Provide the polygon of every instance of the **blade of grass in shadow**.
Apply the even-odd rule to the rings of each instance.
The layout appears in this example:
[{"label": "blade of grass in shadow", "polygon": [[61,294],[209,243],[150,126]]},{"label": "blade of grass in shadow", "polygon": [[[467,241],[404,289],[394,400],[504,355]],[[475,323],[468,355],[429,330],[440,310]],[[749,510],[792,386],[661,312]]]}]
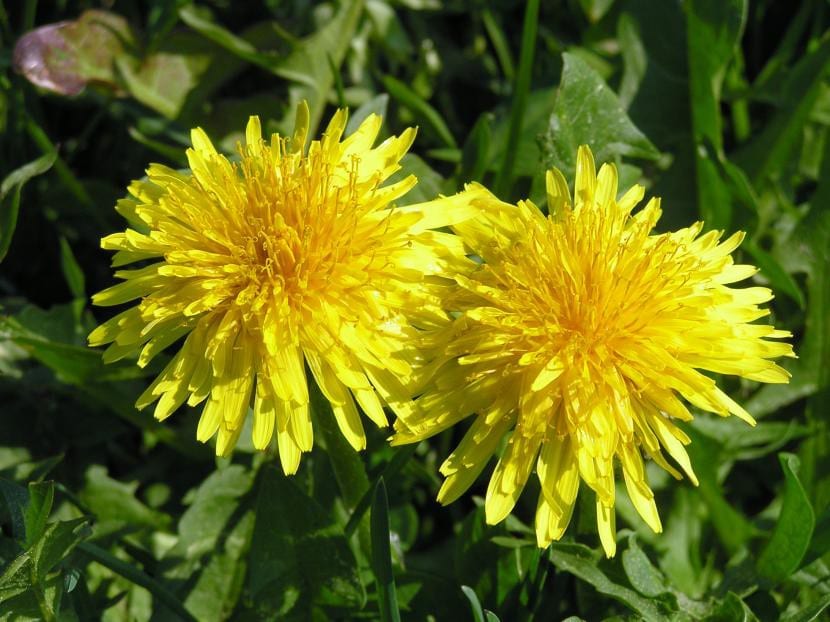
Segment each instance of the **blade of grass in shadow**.
[{"label": "blade of grass in shadow", "polygon": [[400,616],[392,567],[390,540],[390,527],[388,509],[388,501],[383,477],[381,477],[374,489],[371,516],[372,569],[377,583],[379,609],[381,622],[400,622]]},{"label": "blade of grass in shadow", "polygon": [[464,595],[470,603],[473,616],[474,622],[485,622],[485,614],[477,595],[473,589],[466,585],[462,585],[461,589]]},{"label": "blade of grass in shadow", "polygon": [[538,17],[540,4],[539,0],[529,0],[526,6],[518,71],[515,82],[511,112],[510,124],[504,160],[498,172],[494,186],[495,194],[505,200],[509,199],[507,195],[511,187],[515,160],[526,106],[529,92],[535,51],[538,25]]},{"label": "blade of grass in shadow", "polygon": [[100,564],[135,584],[148,590],[159,602],[163,604],[180,619],[189,622],[196,622],[196,618],[191,615],[177,598],[160,583],[139,569],[117,558],[104,549],[88,542],[82,542],[77,545],[77,549],[94,561]]},{"label": "blade of grass in shadow", "polygon": [[513,81],[515,74],[515,68],[509,45],[503,31],[499,25],[490,9],[485,9],[482,13],[482,21],[486,31],[489,36],[503,73],[507,81]]}]

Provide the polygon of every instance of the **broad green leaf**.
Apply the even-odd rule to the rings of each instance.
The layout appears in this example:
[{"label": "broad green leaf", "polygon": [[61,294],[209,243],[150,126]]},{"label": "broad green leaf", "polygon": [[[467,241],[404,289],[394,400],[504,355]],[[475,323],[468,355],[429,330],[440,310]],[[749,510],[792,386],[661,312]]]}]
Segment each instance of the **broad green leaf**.
[{"label": "broad green leaf", "polygon": [[641,594],[648,597],[656,597],[668,591],[665,580],[660,572],[652,563],[637,542],[636,536],[632,534],[628,540],[628,546],[622,553],[622,564],[631,585]]},{"label": "broad green leaf", "polygon": [[20,205],[22,187],[28,180],[49,170],[57,158],[57,152],[53,151],[13,171],[4,178],[0,187],[0,263],[4,259],[9,249],[16,228]]},{"label": "broad green leaf", "polygon": [[242,497],[247,494],[252,484],[252,474],[240,465],[232,465],[211,474],[198,488],[192,502],[181,518],[178,525],[179,541],[176,546],[177,551],[189,558],[195,558],[215,550],[219,539],[228,524],[230,518],[236,512]]},{"label": "broad green leaf", "polygon": [[24,515],[25,535],[24,547],[29,548],[43,535],[52,507],[54,496],[54,482],[33,482],[28,485],[28,502]]},{"label": "broad green leaf", "polygon": [[784,497],[780,514],[772,535],[764,550],[759,557],[757,567],[759,575],[770,582],[775,583],[785,580],[798,568],[810,543],[815,523],[815,516],[807,495],[797,475],[799,464],[797,456],[787,453],[780,453],[779,458],[785,477]]},{"label": "broad green leaf", "polygon": [[355,557],[333,516],[328,514],[292,480],[270,465],[260,470],[258,495],[255,512],[256,518],[249,557],[247,588],[258,610],[269,612],[269,616],[306,615],[312,606],[361,607],[366,597],[358,575]]},{"label": "broad green leaf", "polygon": [[190,116],[197,105],[226,79],[238,71],[243,63],[226,54],[213,43],[193,33],[180,32],[171,34],[157,51],[143,58],[124,55],[117,57],[116,64],[120,78],[128,91],[136,100],[169,119]]},{"label": "broad green leaf", "polygon": [[73,520],[50,523],[39,540],[33,546],[30,550],[32,568],[32,576],[35,581],[41,582],[45,580],[47,574],[67,556],[77,544],[87,537],[89,531],[87,518],[79,518]]},{"label": "broad green leaf", "polygon": [[235,523],[218,543],[217,547],[199,573],[194,585],[184,600],[184,606],[201,622],[221,622],[228,619],[242,595],[247,567],[247,557],[251,541],[255,517],[252,509],[248,509]]},{"label": "broad green leaf", "polygon": [[96,535],[126,528],[150,528],[163,529],[169,525],[169,516],[148,507],[135,497],[139,482],[123,483],[110,477],[103,465],[93,465],[85,472],[85,485],[79,496],[84,503],[96,516]]},{"label": "broad green leaf", "polygon": [[697,185],[697,200],[699,213],[708,226],[715,229],[728,227],[731,220],[731,202],[728,188],[723,182],[716,165],[702,147],[704,141],[711,141],[719,155],[722,151],[722,122],[720,110],[721,90],[727,67],[741,38],[746,20],[747,10],[747,0],[694,0],[684,4],[686,16],[688,58],[694,157]]},{"label": "broad green leaf", "polygon": [[705,618],[706,622],[757,622],[757,617],[742,599],[733,592],[728,592],[725,597],[721,599],[711,613]]},{"label": "broad green leaf", "polygon": [[0,577],[0,603],[8,602],[11,599],[28,591],[31,587],[31,566],[32,562],[30,552],[26,551],[7,565]]},{"label": "broad green leaf", "polygon": [[345,135],[350,135],[359,128],[360,124],[368,117],[372,114],[376,114],[386,120],[389,98],[388,94],[383,93],[371,99],[350,113],[345,132]]},{"label": "broad green leaf", "polygon": [[[556,89],[547,88],[531,91],[529,94],[516,153],[514,172],[516,177],[538,176],[542,171],[544,163],[543,152],[540,148],[540,136],[548,129],[548,123],[556,98]],[[510,107],[506,106],[494,110],[495,118],[488,157],[488,170],[496,173],[504,157],[509,131]]]},{"label": "broad green leaf", "polygon": [[643,597],[633,590],[615,582],[599,567],[598,563],[600,558],[598,553],[582,545],[554,543],[551,549],[551,561],[558,569],[572,574],[591,585],[599,592],[619,601],[644,620],[658,622],[666,619],[666,613],[658,605],[658,601]]},{"label": "broad green leaf", "polygon": [[337,11],[326,24],[315,33],[299,42],[289,54],[278,61],[273,70],[281,76],[294,82],[294,86],[290,91],[290,104],[287,117],[281,122],[282,129],[286,130],[292,125],[295,105],[303,99],[307,100],[310,109],[309,136],[315,136],[326,104],[326,99],[334,83],[330,62],[338,69],[344,59],[364,7],[364,0],[346,0],[340,4]]},{"label": "broad green leaf", "polygon": [[397,200],[399,204],[404,205],[430,201],[445,192],[444,187],[445,179],[422,159],[414,154],[405,154],[400,163],[401,169],[392,175],[386,183],[391,184],[401,180],[410,175],[415,175],[418,182],[407,194]]},{"label": "broad green leaf", "polygon": [[622,157],[656,160],[660,155],[656,148],[632,122],[623,108],[616,95],[584,60],[570,53],[564,53],[564,66],[558,94],[547,132],[542,141],[543,156],[546,166],[559,168],[568,180],[574,178],[577,149],[582,144],[590,145],[597,163],[612,162]]},{"label": "broad green leaf", "polygon": [[378,592],[380,617],[383,622],[400,622],[400,615],[397,600],[390,545],[390,529],[387,494],[384,481],[382,476],[375,487],[374,498],[372,503],[371,516],[372,567]]}]

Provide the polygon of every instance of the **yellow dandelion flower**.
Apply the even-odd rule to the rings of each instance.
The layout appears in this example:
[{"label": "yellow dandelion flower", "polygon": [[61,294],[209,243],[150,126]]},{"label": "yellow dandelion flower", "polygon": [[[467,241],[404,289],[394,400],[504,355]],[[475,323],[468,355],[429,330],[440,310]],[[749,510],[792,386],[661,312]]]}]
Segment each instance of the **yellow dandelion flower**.
[{"label": "yellow dandelion flower", "polygon": [[347,118],[345,110],[336,112],[323,136],[305,149],[309,110],[303,103],[298,109],[295,134],[289,139],[275,135],[264,141],[258,117],[250,117],[237,163],[219,154],[203,130],[192,130],[192,148],[186,152],[191,172],[179,172],[158,164],[149,166],[146,180],[134,182],[116,208],[133,227],[102,239],[102,248],[115,251],[113,266],[142,262],[143,266],[114,273],[124,281],[93,296],[93,303],[106,306],[138,301],[136,305],[100,325],[88,336],[91,346],[110,344],[102,356],[109,362],[135,353],[142,367],[166,347],[185,339],[171,361],[137,401],[138,409],[157,401],[154,417],[163,421],[185,402],[192,407],[204,402],[196,436],[202,443],[216,436],[216,454],[225,456],[234,448],[250,405],[253,409],[253,445],[264,450],[275,434],[283,470],[295,473],[302,453],[313,447],[306,365],[331,406],[343,435],[356,450],[365,447],[365,434],[357,406],[378,426],[388,425],[384,405],[405,412],[422,357],[418,349],[421,331],[447,320],[440,306],[442,284],[430,274],[454,271],[453,263],[463,260],[463,246],[453,235],[429,230],[448,225],[468,208],[455,198],[401,208],[389,206],[417,183],[414,175],[384,187],[413,141],[416,131],[411,128],[373,148],[382,120],[376,115],[369,116],[354,133],[342,140]]},{"label": "yellow dandelion flower", "polygon": [[445,504],[457,499],[481,472],[502,438],[510,436],[488,485],[485,507],[487,523],[496,524],[510,513],[535,466],[541,486],[534,526],[540,548],[561,537],[569,523],[581,480],[595,493],[599,537],[608,557],[615,554],[615,468],[618,461],[629,496],[644,521],[657,533],[662,527],[644,468],[644,455],[678,478],[682,477],[668,457],[694,482],[698,483],[684,447],[690,440],[674,422],[693,418],[681,398],[700,409],[724,415],[733,414],[753,424],[750,414],[726,395],[706,372],[735,375],[761,382],[787,383],[789,374],[770,359],[794,355],[790,344],[775,341],[791,334],[754,321],[770,313],[759,305],[772,299],[771,290],[761,287],[734,288],[729,285],[755,274],[755,267],[735,264],[730,255],[744,238],[740,232],[720,242],[721,232],[702,233],[702,222],[668,234],[651,233],[661,214],[657,197],[632,216],[631,212],[644,196],[644,188],[635,185],[618,199],[616,167],[604,164],[597,175],[590,149],[579,148],[573,202],[564,176],[556,169],[547,172],[548,217],[529,201],[509,206],[492,195],[474,199],[481,213],[453,229],[485,263],[456,279],[460,290],[452,303],[460,313],[447,354],[451,359],[419,401],[425,414],[398,420],[395,443],[413,442],[432,435],[475,413],[475,419],[462,441],[440,468],[445,480],[438,497]]}]

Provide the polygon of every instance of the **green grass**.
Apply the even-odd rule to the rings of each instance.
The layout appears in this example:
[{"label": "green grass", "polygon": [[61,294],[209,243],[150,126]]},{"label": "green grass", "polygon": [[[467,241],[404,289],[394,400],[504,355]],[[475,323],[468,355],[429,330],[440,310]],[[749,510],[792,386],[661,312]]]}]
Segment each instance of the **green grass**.
[{"label": "green grass", "polygon": [[[830,596],[830,10],[824,1],[728,0],[561,0],[530,2],[441,0],[235,3],[225,0],[116,0],[108,13],[86,13],[97,1],[0,1],[0,508],[0,620],[512,620],[608,619],[758,621],[827,619]],[[312,136],[340,102],[350,106],[353,119],[381,112],[386,136],[417,124],[420,132],[404,169],[422,181],[403,202],[424,200],[477,180],[510,199],[544,200],[543,171],[553,165],[572,177],[577,145],[590,143],[597,160],[617,162],[622,187],[638,181],[663,199],[663,229],[678,228],[703,218],[709,228],[748,232],[739,259],[760,266],[757,282],[775,289],[771,321],[793,333],[798,359],[787,363],[792,383],[766,386],[728,380],[721,385],[759,420],[757,427],[701,414],[686,428],[700,487],[650,472],[665,529],[657,536],[645,527],[624,494],[618,495],[618,555],[607,561],[601,551],[588,503],[580,503],[564,540],[540,552],[531,530],[537,484],[529,484],[512,517],[498,526],[485,526],[481,498],[491,466],[463,499],[443,508],[436,503],[439,465],[464,430],[451,430],[416,447],[390,448],[383,430],[370,430],[367,451],[355,455],[336,431],[322,399],[315,401],[315,446],[293,478],[284,477],[273,454],[257,454],[243,441],[231,459],[215,460],[211,449],[194,442],[197,411],[185,408],[161,425],[132,405],[162,362],[142,371],[129,360],[105,366],[84,339],[103,314],[90,308],[89,295],[112,283],[108,255],[99,249],[100,237],[123,228],[114,203],[153,160],[181,169],[189,128],[201,125],[225,151],[232,151],[249,114],[259,114],[267,131],[288,132],[300,99],[308,99]],[[70,79],[40,89],[13,68],[14,43],[31,28],[77,18],[64,52],[75,78],[89,82],[79,95],[60,94]]]}]

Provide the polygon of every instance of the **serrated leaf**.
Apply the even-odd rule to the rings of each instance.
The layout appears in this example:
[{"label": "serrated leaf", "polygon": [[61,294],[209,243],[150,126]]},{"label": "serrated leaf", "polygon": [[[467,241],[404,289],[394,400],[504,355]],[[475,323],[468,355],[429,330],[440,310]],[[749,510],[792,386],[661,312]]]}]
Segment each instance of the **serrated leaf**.
[{"label": "serrated leaf", "polygon": [[570,545],[553,543],[551,550],[551,561],[560,570],[568,572],[591,585],[599,592],[617,600],[647,621],[661,622],[666,619],[665,613],[652,599],[646,598],[629,588],[614,582],[611,578],[602,571],[598,565],[599,555],[592,550],[581,545]]},{"label": "serrated leaf", "polygon": [[272,467],[264,467],[260,473],[259,489],[255,512],[256,518],[249,557],[248,590],[257,608],[277,616],[304,615],[304,609],[312,604],[359,607],[365,602],[365,592],[358,576],[356,560],[334,517],[323,510],[315,500],[300,489],[295,482]]},{"label": "serrated leaf", "polygon": [[35,580],[41,582],[52,569],[71,553],[75,546],[85,538],[89,532],[87,518],[80,518],[68,521],[61,521],[49,524],[41,537],[31,548],[31,559],[33,567],[33,576]]},{"label": "serrated leaf", "polygon": [[617,96],[587,62],[574,54],[564,53],[563,57],[564,65],[559,90],[547,132],[542,141],[543,160],[547,166],[559,168],[568,180],[574,178],[577,148],[583,144],[590,145],[597,162],[611,162],[621,157],[630,157],[656,161],[660,156],[659,151],[633,123],[622,106]]}]

